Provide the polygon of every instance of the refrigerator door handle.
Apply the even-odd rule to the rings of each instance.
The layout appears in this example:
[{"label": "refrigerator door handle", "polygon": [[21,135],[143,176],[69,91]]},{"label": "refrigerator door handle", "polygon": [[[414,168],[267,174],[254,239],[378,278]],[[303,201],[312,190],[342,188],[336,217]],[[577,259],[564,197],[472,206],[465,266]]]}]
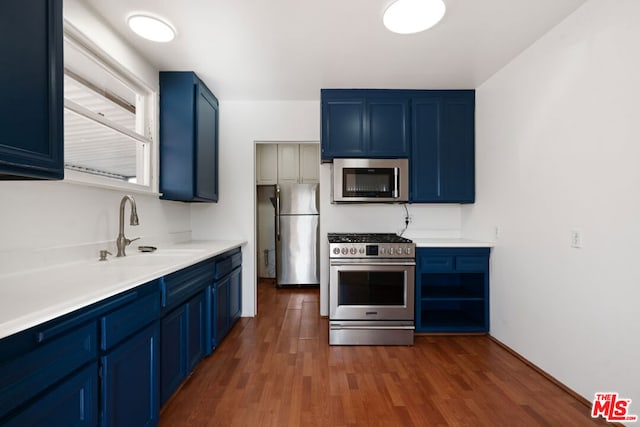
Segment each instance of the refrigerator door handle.
[{"label": "refrigerator door handle", "polygon": [[275,206],[276,211],[275,216],[276,214],[276,222],[275,226],[276,230],[276,240],[280,242],[280,190],[279,186],[276,186],[276,208]]}]

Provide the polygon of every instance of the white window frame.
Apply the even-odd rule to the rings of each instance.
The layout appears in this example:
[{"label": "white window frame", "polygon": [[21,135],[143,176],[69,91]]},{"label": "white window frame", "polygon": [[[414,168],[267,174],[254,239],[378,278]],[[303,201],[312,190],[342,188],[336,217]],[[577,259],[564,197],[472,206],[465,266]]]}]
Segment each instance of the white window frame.
[{"label": "white window frame", "polygon": [[[113,59],[110,55],[80,32],[69,22],[65,19],[64,26],[64,40],[72,44],[108,72],[141,95],[136,98],[136,110],[140,109],[144,110],[144,115],[136,115],[136,124],[145,130],[145,136],[124,128],[113,126],[113,123],[107,123],[98,115],[68,99],[64,99],[64,107],[72,111],[120,132],[136,140],[147,144],[147,151],[138,144],[137,167],[137,175],[142,174],[146,182],[142,184],[127,182],[65,168],[65,182],[88,186],[121,190],[129,192],[159,195],[158,162],[158,129],[157,125],[158,109],[158,91],[153,89],[140,78]],[[139,123],[142,119],[145,123]]]}]

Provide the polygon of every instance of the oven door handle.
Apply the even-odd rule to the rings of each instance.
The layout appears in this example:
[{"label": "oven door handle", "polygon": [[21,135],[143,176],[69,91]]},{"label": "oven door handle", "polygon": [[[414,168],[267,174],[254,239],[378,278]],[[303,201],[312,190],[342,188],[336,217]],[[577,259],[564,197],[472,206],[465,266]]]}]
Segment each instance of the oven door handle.
[{"label": "oven door handle", "polygon": [[415,261],[381,261],[373,261],[357,259],[355,260],[330,260],[330,266],[364,266],[368,267],[387,266],[414,266],[416,265]]},{"label": "oven door handle", "polygon": [[395,326],[389,325],[383,326],[385,325],[363,325],[351,326],[331,324],[329,329],[336,330],[342,330],[340,329],[349,330],[360,330],[364,329],[369,330],[413,330],[416,328],[413,326],[400,326],[402,325]]}]

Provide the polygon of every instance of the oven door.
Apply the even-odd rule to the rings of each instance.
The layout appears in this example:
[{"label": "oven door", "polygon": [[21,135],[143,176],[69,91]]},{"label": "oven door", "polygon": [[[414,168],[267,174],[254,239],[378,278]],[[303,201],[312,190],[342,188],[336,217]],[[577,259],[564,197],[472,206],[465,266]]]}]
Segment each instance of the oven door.
[{"label": "oven door", "polygon": [[414,260],[387,260],[335,259],[330,261],[330,287],[329,291],[330,309],[329,316],[331,320],[414,320],[414,298],[415,264]]}]

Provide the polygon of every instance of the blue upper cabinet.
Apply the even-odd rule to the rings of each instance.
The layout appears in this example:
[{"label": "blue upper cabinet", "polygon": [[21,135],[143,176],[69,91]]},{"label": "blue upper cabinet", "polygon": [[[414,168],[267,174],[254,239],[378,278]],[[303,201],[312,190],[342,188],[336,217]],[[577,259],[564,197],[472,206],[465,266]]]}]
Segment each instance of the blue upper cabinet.
[{"label": "blue upper cabinet", "polygon": [[337,158],[407,158],[409,154],[409,123],[410,117],[408,96],[400,91],[384,90],[357,90],[323,89],[321,93],[322,101],[322,160],[330,160]]},{"label": "blue upper cabinet", "polygon": [[194,72],[160,72],[160,191],[163,199],[190,202],[218,202],[218,100]]},{"label": "blue upper cabinet", "polygon": [[0,6],[0,26],[2,33],[0,40],[0,54],[2,61],[0,68],[0,122],[2,130],[0,134],[0,179],[62,179],[64,175],[63,134],[63,39],[62,0],[3,0]]},{"label": "blue upper cabinet", "polygon": [[471,90],[458,90],[454,91],[425,91],[415,94],[411,101],[412,113],[412,143],[411,166],[410,201],[414,203],[473,203],[475,199],[475,130],[474,118],[475,112],[475,92]]},{"label": "blue upper cabinet", "polygon": [[325,99],[323,91],[322,110],[322,159],[332,159],[335,157],[361,157],[365,151],[365,103],[364,98]]}]

